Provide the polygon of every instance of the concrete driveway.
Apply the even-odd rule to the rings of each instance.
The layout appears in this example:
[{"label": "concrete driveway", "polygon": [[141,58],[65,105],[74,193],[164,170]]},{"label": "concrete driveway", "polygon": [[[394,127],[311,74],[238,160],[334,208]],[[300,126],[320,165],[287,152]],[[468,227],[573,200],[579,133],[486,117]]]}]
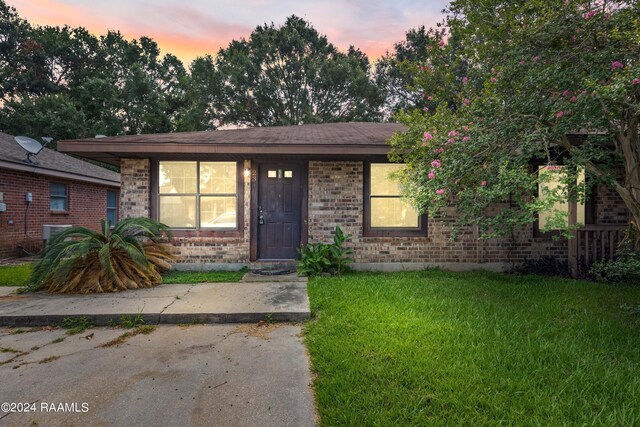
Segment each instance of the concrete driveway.
[{"label": "concrete driveway", "polygon": [[[226,325],[157,326],[150,333],[121,337],[128,330],[117,328],[94,328],[77,335],[67,335],[64,329],[0,328],[0,405],[0,425],[17,426],[33,425],[104,426],[254,426],[312,426],[316,423],[308,360],[300,335],[301,326],[281,324],[269,325]],[[25,410],[22,406],[26,403],[30,412],[6,412],[5,402],[17,404],[13,409]]]}]

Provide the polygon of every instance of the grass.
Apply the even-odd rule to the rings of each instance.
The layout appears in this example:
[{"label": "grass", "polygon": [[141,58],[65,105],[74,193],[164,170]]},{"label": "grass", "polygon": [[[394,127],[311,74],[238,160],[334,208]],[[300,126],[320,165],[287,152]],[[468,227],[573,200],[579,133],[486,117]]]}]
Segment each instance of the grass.
[{"label": "grass", "polygon": [[23,264],[3,266],[0,266],[0,286],[22,286],[26,285],[28,279],[31,273],[32,269],[32,264],[28,263]]},{"label": "grass", "polygon": [[482,272],[456,273],[430,270],[425,272],[385,274],[363,273],[337,277],[311,279],[308,290],[315,319],[305,325],[305,339],[311,356],[317,402],[322,425],[640,425],[640,315],[633,310],[640,302],[640,287],[603,285],[586,282],[530,276],[512,276]]},{"label": "grass", "polygon": [[[248,270],[245,268],[239,271],[217,271],[195,272],[170,270],[163,277],[163,283],[168,284],[185,284],[221,282],[238,282]],[[25,264],[5,266],[0,266],[0,286],[25,286],[32,270],[32,264],[26,262]]]},{"label": "grass", "polygon": [[208,271],[204,272],[182,271],[171,270],[163,276],[163,283],[168,284],[189,284],[202,283],[225,282],[239,282],[248,270],[245,268],[239,271]]},{"label": "grass", "polygon": [[156,325],[141,325],[136,327],[131,331],[126,332],[114,339],[108,342],[101,345],[102,348],[116,347],[126,342],[130,338],[137,335],[142,334],[147,335],[151,333],[156,329]]},{"label": "grass", "polygon": [[64,318],[61,325],[65,329],[67,329],[67,335],[73,335],[81,333],[90,328],[93,327],[93,322],[89,318],[85,316],[70,318]]}]

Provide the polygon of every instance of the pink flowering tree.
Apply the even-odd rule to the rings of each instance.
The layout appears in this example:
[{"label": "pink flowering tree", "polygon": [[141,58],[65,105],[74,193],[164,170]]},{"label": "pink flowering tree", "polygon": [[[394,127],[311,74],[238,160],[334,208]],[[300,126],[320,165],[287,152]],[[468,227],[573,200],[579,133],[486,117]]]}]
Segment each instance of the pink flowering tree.
[{"label": "pink flowering tree", "polygon": [[[406,197],[421,209],[435,215],[454,215],[458,225],[478,225],[485,236],[501,235],[534,220],[541,211],[551,211],[554,202],[569,199],[581,202],[590,197],[594,185],[605,184],[618,194],[630,211],[630,225],[637,230],[640,226],[640,24],[637,1],[605,1],[570,0],[549,2],[541,0],[523,1],[492,0],[490,6],[477,0],[453,0],[447,14],[448,39],[456,41],[456,55],[442,54],[442,58],[451,58],[449,64],[437,63],[436,71],[416,65],[415,83],[426,93],[432,93],[439,106],[429,111],[416,110],[399,113],[396,118],[409,126],[409,130],[392,138],[392,159],[408,163],[402,175]],[[538,187],[550,174],[539,173],[535,164],[564,165],[560,178],[563,183],[542,200],[535,196]],[[558,214],[547,224],[558,229],[567,221]],[[457,76],[458,63],[466,64],[467,75]],[[586,173],[586,186],[579,177]],[[446,44],[440,48],[445,51],[452,48]],[[635,244],[640,250],[640,242],[636,236]]]}]

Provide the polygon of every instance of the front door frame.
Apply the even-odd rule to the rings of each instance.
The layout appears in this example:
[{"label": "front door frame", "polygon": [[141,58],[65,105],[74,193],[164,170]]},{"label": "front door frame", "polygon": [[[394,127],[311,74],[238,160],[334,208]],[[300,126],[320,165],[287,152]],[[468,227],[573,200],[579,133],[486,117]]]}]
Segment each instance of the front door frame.
[{"label": "front door frame", "polygon": [[264,160],[251,160],[251,176],[250,199],[250,261],[259,261],[258,256],[258,212],[259,170],[259,166],[264,163],[283,162],[294,163],[300,166],[302,172],[301,187],[301,204],[300,208],[301,212],[300,218],[301,241],[301,245],[306,245],[308,241],[308,161],[304,160],[276,159],[266,159]]}]

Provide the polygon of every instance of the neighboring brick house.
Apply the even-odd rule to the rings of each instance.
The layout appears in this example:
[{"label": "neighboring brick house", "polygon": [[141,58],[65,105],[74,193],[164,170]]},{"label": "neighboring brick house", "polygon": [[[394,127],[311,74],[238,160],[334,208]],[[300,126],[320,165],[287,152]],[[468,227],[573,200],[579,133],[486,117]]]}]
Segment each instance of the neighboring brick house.
[{"label": "neighboring brick house", "polygon": [[[122,216],[150,216],[171,226],[183,266],[236,268],[253,262],[293,260],[298,257],[297,248],[309,241],[330,241],[336,225],[353,235],[348,244],[354,249],[355,267],[361,269],[413,269],[436,265],[454,269],[484,268],[498,270],[521,261],[547,256],[567,260],[569,246],[566,240],[555,240],[538,232],[535,224],[523,228],[509,237],[479,241],[477,229],[469,228],[453,242],[450,228],[438,221],[429,221],[401,200],[398,185],[388,178],[388,172],[396,166],[387,162],[388,140],[394,132],[403,130],[402,125],[385,123],[337,123],[326,124],[115,137],[59,142],[60,150],[120,165],[122,177],[122,192],[120,211]],[[624,206],[614,194],[603,188],[596,193],[594,204],[581,208],[586,223],[622,225],[628,223]]]},{"label": "neighboring brick house", "polygon": [[23,256],[40,250],[49,231],[56,230],[55,225],[74,225],[99,230],[100,220],[108,217],[113,221],[117,221],[120,180],[120,174],[68,155],[45,148],[37,155],[32,157],[32,164],[25,161],[26,154],[10,135],[0,133],[0,202],[5,211],[0,210],[0,258]]}]

